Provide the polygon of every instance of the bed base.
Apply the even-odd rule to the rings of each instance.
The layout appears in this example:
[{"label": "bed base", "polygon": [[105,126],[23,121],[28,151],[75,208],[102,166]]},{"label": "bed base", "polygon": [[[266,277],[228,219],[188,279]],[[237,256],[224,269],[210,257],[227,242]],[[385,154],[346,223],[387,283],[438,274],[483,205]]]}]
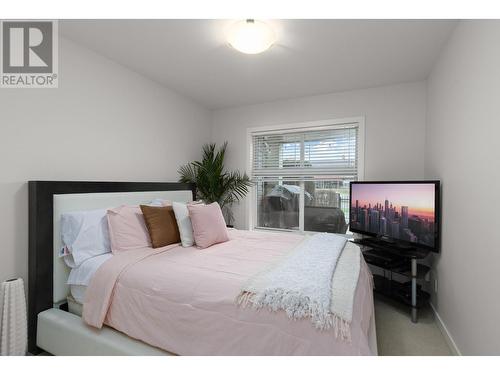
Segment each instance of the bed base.
[{"label": "bed base", "polygon": [[104,327],[100,330],[91,327],[85,324],[79,316],[56,308],[52,308],[38,314],[37,335],[37,339],[36,343],[38,347],[53,355],[66,356],[173,356],[173,354],[151,346],[132,338],[109,327]]},{"label": "bed base", "polygon": [[[85,324],[79,316],[56,308],[52,308],[38,314],[37,335],[37,346],[51,354],[61,356],[175,356],[173,354],[151,346],[128,336],[109,327],[104,327],[100,330],[96,329]],[[368,335],[370,347],[374,356],[378,354],[376,335],[375,318],[373,314]]]}]

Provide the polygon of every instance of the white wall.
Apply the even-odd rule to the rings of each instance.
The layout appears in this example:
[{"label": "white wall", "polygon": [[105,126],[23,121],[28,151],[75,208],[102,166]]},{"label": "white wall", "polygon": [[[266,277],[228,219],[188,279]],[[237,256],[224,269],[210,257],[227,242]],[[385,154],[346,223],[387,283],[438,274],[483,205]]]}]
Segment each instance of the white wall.
[{"label": "white wall", "polygon": [[[246,129],[260,126],[340,118],[364,116],[366,121],[365,148],[365,179],[421,179],[424,175],[424,157],[423,153],[425,137],[425,82],[404,84],[294,99],[213,111],[212,140],[220,144],[225,140],[229,141],[227,167],[243,170],[247,169]],[[248,204],[248,200],[235,209],[236,227],[247,228],[247,216],[244,209]]]},{"label": "white wall", "polygon": [[426,177],[442,179],[442,254],[436,257],[436,270],[438,281],[438,294],[432,297],[434,304],[462,354],[475,355],[500,354],[500,300],[498,291],[500,287],[499,271],[500,267],[500,170],[498,165],[500,158],[500,21],[466,21],[459,24],[433,70],[428,82],[428,115],[426,153]]},{"label": "white wall", "polygon": [[210,112],[196,104],[129,70],[65,39],[60,37],[60,87],[56,89],[0,89],[0,281],[15,276],[27,277],[28,219],[28,201],[27,180],[48,180],[176,181],[178,177],[176,172],[179,165],[199,157],[202,144],[210,139]]}]

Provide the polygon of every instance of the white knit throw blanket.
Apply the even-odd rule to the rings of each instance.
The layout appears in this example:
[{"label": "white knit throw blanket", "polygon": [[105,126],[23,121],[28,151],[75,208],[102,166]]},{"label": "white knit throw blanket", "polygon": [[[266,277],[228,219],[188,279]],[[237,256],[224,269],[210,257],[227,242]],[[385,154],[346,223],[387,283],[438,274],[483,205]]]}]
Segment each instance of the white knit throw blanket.
[{"label": "white knit throw blanket", "polygon": [[306,238],[283,259],[249,279],[247,284],[243,286],[236,302],[244,307],[249,305],[257,309],[266,308],[272,311],[284,310],[289,318],[293,319],[310,318],[314,326],[319,329],[333,329],[336,336],[350,341],[350,325],[352,318],[353,301],[360,270],[360,254],[359,249],[350,247],[345,252],[346,238],[334,234],[320,233]]}]

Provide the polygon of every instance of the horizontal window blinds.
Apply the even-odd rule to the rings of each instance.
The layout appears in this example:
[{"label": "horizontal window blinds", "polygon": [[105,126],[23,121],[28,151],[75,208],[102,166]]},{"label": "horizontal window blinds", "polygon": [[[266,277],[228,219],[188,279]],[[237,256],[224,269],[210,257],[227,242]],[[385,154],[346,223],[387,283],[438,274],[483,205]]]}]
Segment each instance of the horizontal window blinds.
[{"label": "horizontal window blinds", "polygon": [[284,132],[269,132],[252,134],[252,178],[257,179],[270,179],[278,177],[286,179],[301,178],[299,179],[338,178],[353,177],[357,176],[358,158],[358,124],[349,124],[318,130],[308,130]]}]

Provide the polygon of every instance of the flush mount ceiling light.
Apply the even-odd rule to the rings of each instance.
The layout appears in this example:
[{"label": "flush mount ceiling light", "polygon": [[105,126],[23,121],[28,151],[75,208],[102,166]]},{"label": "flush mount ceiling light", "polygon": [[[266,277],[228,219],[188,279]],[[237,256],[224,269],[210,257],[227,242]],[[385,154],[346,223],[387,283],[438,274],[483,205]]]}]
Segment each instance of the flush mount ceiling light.
[{"label": "flush mount ceiling light", "polygon": [[274,32],[270,26],[263,22],[250,19],[246,19],[248,20],[235,22],[230,28],[227,37],[228,42],[232,47],[241,52],[247,54],[256,54],[264,52],[272,46],[275,41],[275,36]]}]

